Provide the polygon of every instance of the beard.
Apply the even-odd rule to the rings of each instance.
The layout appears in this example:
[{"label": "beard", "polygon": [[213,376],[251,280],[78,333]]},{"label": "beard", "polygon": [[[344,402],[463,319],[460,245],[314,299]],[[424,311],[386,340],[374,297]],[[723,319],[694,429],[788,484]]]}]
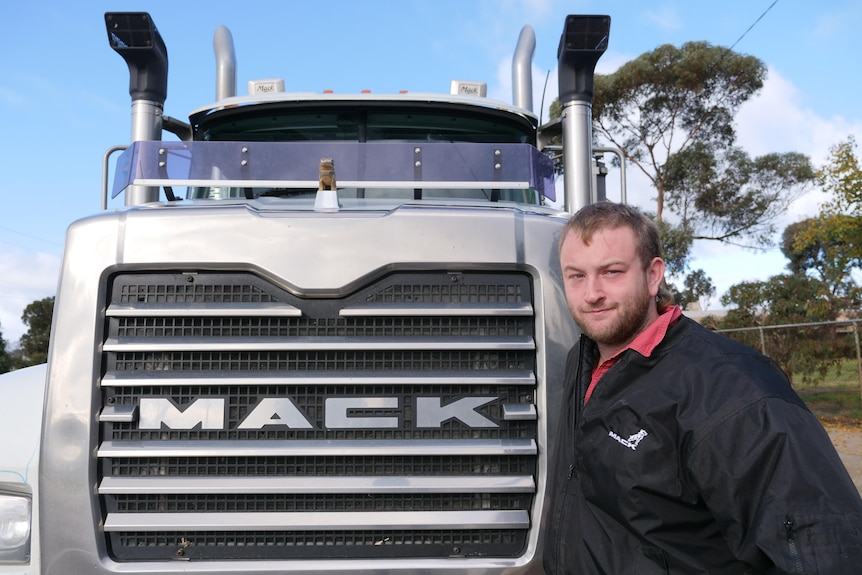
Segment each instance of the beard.
[{"label": "beard", "polygon": [[[645,327],[654,298],[649,293],[647,286],[645,284],[629,298],[616,304],[613,308],[616,312],[615,316],[607,321],[603,321],[591,323],[589,310],[573,309],[571,311],[576,323],[586,335],[600,345],[618,346],[630,343]],[[599,309],[606,307],[604,303]]]}]

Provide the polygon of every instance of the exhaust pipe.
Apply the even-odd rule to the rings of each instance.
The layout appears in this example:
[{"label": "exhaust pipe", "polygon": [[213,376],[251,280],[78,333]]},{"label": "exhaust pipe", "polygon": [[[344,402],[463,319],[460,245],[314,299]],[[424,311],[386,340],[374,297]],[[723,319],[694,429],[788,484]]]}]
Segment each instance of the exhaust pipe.
[{"label": "exhaust pipe", "polygon": [[535,32],[531,26],[527,25],[522,28],[513,58],[512,69],[513,104],[533,112],[532,75],[532,62],[536,44]]},{"label": "exhaust pipe", "polygon": [[[105,14],[105,22],[110,45],[127,63],[130,77],[129,90],[132,101],[132,118],[131,141],[161,140],[163,111],[167,93],[168,59],[166,47],[149,14],[141,12],[115,12]],[[158,201],[159,197],[159,187],[131,186],[125,193],[125,205],[136,205]]]},{"label": "exhaust pipe", "polygon": [[565,209],[570,212],[574,212],[593,201],[592,112],[595,66],[607,47],[610,25],[610,16],[588,16],[568,15],[558,49],[559,98],[561,109],[563,152]]},{"label": "exhaust pipe", "polygon": [[236,60],[233,39],[228,27],[220,26],[216,29],[213,40],[213,45],[216,61],[216,101],[236,95]]}]

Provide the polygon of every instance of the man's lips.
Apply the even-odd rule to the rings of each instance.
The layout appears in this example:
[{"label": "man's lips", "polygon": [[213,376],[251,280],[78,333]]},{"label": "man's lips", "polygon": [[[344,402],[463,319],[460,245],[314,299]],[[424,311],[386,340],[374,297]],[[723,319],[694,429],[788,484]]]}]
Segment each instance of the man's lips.
[{"label": "man's lips", "polygon": [[582,316],[588,319],[595,320],[601,320],[609,316],[613,312],[615,308],[603,308],[597,309],[592,308],[588,309],[581,309]]},{"label": "man's lips", "polygon": [[593,315],[599,315],[607,313],[613,311],[614,308],[591,308],[587,309],[581,309],[582,313]]}]

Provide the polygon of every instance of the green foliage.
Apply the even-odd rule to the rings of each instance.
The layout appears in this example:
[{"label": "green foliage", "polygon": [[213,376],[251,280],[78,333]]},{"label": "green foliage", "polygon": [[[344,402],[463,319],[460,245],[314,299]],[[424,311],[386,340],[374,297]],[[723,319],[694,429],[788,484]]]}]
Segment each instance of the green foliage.
[{"label": "green foliage", "polygon": [[789,260],[788,268],[795,273],[812,273],[828,285],[832,296],[838,304],[847,309],[858,308],[862,293],[852,274],[862,267],[862,169],[855,153],[856,141],[851,137],[832,148],[827,162],[815,175],[815,181],[830,198],[823,204],[817,217],[790,225],[784,231],[781,248],[783,253]]},{"label": "green foliage", "polygon": [[855,139],[851,136],[848,140],[833,147],[830,151],[830,156],[826,165],[816,173],[817,182],[824,192],[832,194],[832,199],[823,206],[823,216],[836,215],[841,214],[857,216],[862,216],[862,169],[855,153],[856,145]]},{"label": "green foliage", "polygon": [[848,309],[858,306],[860,298],[860,291],[853,278],[852,271],[862,265],[862,216],[820,214],[819,218],[810,218],[787,226],[783,233],[781,247],[782,253],[789,259],[788,269],[795,273],[813,273],[829,286],[830,293],[834,298],[842,300],[842,305]]},{"label": "green foliage", "polygon": [[[735,146],[734,118],[740,106],[761,89],[767,72],[762,60],[703,42],[690,42],[678,47],[665,44],[623,65],[613,74],[595,76],[593,106],[593,130],[595,139],[621,149],[626,160],[645,175],[656,191],[655,219],[659,224],[670,277],[680,278],[689,272],[690,251],[695,240],[714,240],[757,249],[770,246],[775,233],[775,222],[810,183],[815,175],[807,157],[797,153],[771,154],[754,158]],[[685,288],[675,290],[681,301],[695,301],[710,292],[711,280],[703,274],[693,274]],[[559,101],[551,105],[551,117],[560,117]],[[666,218],[665,209],[676,217]],[[669,219],[676,223],[664,226]]]},{"label": "green foliage", "polygon": [[[801,274],[783,274],[771,277],[766,281],[744,282],[733,285],[721,299],[722,305],[735,307],[729,311],[718,327],[724,329],[824,322],[835,320],[839,310],[830,296],[828,286],[820,280]],[[796,378],[805,383],[813,383],[823,378],[830,367],[842,357],[848,357],[851,351],[840,349],[850,345],[847,338],[839,335],[833,325],[728,332],[727,335],[759,350],[764,345],[763,351],[780,365],[792,380]]]},{"label": "green foliage", "polygon": [[[717,292],[711,280],[702,269],[690,271],[691,250],[694,239],[690,228],[682,224],[674,224],[665,220],[656,222],[658,227],[662,244],[663,259],[666,265],[666,276],[670,278],[683,278],[683,285],[682,289],[669,282],[667,286],[673,294],[675,303],[686,309],[689,303],[698,302],[705,310],[706,302]],[[655,214],[647,213],[651,218],[655,220]]]},{"label": "green foliage", "polygon": [[13,367],[12,358],[7,348],[7,344],[6,340],[2,337],[2,329],[0,329],[0,373],[5,373],[11,371]]},{"label": "green foliage", "polygon": [[22,320],[29,328],[20,340],[21,364],[17,367],[23,367],[45,363],[47,358],[55,297],[51,296],[31,303],[23,311]]},{"label": "green foliage", "polygon": [[670,277],[684,276],[689,267],[693,239],[690,229],[682,225],[670,223],[666,221],[656,221],[658,227],[662,244],[663,259],[666,265],[666,275]]},{"label": "green foliage", "polygon": [[674,155],[697,143],[705,145],[707,149],[724,149],[732,145],[735,139],[733,119],[739,107],[761,88],[766,74],[766,66],[756,57],[740,55],[726,48],[713,46],[705,42],[689,42],[678,48],[671,45],[663,45],[623,65],[614,74],[596,77],[593,104],[594,127],[597,135],[623,150],[627,160],[632,163],[648,177],[657,191],[657,220],[663,220],[667,172],[673,168]]},{"label": "green foliage", "polygon": [[701,268],[693,271],[686,276],[683,282],[683,290],[672,289],[676,303],[685,309],[690,303],[698,303],[701,309],[705,309],[706,303],[711,297],[715,295],[716,290],[711,280]]},{"label": "green foliage", "polygon": [[705,239],[756,247],[769,246],[776,231],[774,223],[806,189],[815,176],[809,158],[799,153],[770,154],[755,158],[738,148],[715,149],[699,142],[673,155],[665,177],[667,208],[681,218],[683,224],[690,228],[693,240]]}]

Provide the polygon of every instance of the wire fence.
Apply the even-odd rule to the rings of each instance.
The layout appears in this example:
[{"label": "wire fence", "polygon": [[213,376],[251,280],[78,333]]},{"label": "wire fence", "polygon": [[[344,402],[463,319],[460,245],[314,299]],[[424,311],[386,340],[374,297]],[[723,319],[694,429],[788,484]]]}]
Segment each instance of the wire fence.
[{"label": "wire fence", "polygon": [[839,387],[857,386],[862,398],[862,348],[860,344],[861,318],[820,322],[772,325],[761,325],[750,327],[719,329],[714,330],[743,342],[775,360],[787,373],[794,385],[819,385]]}]

